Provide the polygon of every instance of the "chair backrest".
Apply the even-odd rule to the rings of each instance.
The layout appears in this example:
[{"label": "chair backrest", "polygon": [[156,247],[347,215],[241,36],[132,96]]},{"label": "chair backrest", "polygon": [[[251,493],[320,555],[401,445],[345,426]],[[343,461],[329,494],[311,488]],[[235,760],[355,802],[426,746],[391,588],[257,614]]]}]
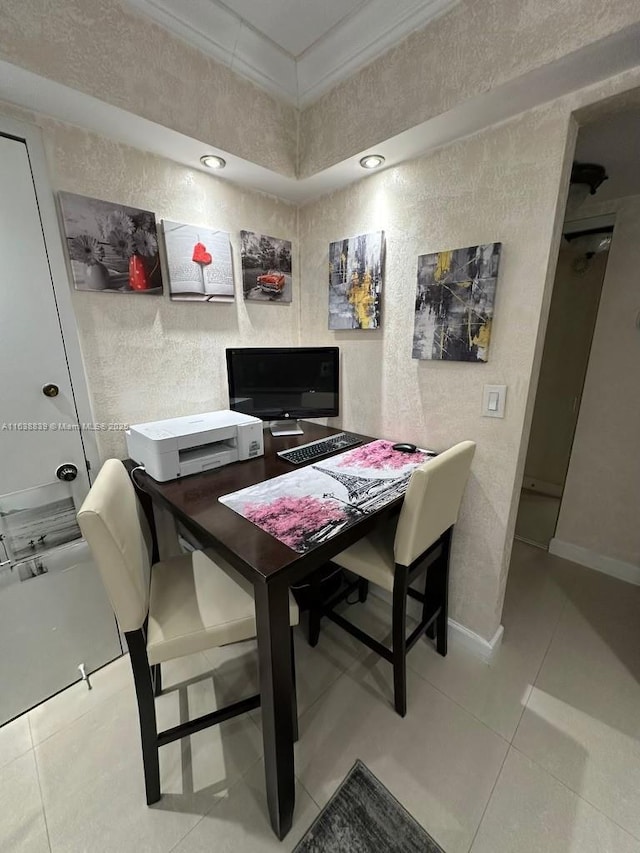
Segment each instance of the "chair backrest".
[{"label": "chair backrest", "polygon": [[116,459],[109,459],[104,463],[77,516],[80,528],[91,550],[121,630],[127,632],[141,628],[147,616],[149,605],[149,593],[152,541],[148,525],[129,475],[122,462]]},{"label": "chair backrest", "polygon": [[408,566],[433,544],[449,527],[455,524],[476,446],[473,441],[463,441],[415,469],[409,483],[397,525],[394,544],[395,561],[399,564]]}]

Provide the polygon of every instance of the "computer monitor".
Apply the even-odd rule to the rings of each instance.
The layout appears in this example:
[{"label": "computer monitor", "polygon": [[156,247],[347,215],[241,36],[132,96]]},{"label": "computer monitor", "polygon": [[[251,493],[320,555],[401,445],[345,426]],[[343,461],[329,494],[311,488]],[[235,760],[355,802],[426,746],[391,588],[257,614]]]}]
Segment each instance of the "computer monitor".
[{"label": "computer monitor", "polygon": [[292,348],[230,348],[226,350],[230,408],[271,422],[271,430],[274,435],[302,433],[298,418],[330,417],[339,415],[339,351],[337,347],[296,347]]}]

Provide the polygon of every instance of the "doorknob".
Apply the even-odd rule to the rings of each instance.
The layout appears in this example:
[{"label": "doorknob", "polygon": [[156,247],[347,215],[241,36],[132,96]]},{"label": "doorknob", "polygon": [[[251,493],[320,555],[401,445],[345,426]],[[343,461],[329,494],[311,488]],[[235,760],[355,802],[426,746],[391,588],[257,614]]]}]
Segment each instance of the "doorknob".
[{"label": "doorknob", "polygon": [[77,467],[72,463],[64,463],[57,468],[56,475],[58,479],[69,482],[76,479],[78,471]]},{"label": "doorknob", "polygon": [[59,393],[59,387],[52,383],[47,383],[42,387],[42,391],[44,395],[51,398],[56,397]]}]

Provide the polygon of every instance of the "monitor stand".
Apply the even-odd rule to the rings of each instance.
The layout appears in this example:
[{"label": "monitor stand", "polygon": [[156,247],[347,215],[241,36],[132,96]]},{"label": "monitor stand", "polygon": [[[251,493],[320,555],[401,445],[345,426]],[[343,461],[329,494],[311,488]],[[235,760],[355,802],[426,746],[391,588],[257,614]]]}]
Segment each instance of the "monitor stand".
[{"label": "monitor stand", "polygon": [[299,435],[303,434],[303,430],[298,420],[288,420],[275,420],[270,423],[270,431],[273,436],[280,436]]}]

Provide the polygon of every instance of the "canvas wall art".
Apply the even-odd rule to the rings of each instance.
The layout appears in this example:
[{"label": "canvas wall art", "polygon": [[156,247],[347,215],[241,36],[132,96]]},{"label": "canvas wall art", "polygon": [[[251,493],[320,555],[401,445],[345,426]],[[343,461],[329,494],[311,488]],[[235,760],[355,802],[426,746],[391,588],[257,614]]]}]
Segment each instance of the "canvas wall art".
[{"label": "canvas wall art", "polygon": [[290,241],[243,230],[241,234],[241,250],[244,299],[254,301],[290,303],[292,299],[292,245]]},{"label": "canvas wall art", "polygon": [[352,329],[374,329],[380,327],[381,295],[383,280],[384,250],[384,232],[376,232],[329,243],[329,330]]},{"label": "canvas wall art", "polygon": [[232,302],[234,298],[234,287],[231,246],[228,232],[192,226],[163,219],[163,229],[167,262],[169,292],[172,300],[185,301],[218,302]]},{"label": "canvas wall art", "polygon": [[158,249],[156,221],[152,212],[61,191],[60,198],[65,233],[75,287],[80,290],[160,295],[163,289]]},{"label": "canvas wall art", "polygon": [[488,358],[501,244],[492,243],[449,251],[444,251],[419,256],[418,265],[413,346],[412,356],[417,359],[448,360],[474,362],[486,362]]}]

